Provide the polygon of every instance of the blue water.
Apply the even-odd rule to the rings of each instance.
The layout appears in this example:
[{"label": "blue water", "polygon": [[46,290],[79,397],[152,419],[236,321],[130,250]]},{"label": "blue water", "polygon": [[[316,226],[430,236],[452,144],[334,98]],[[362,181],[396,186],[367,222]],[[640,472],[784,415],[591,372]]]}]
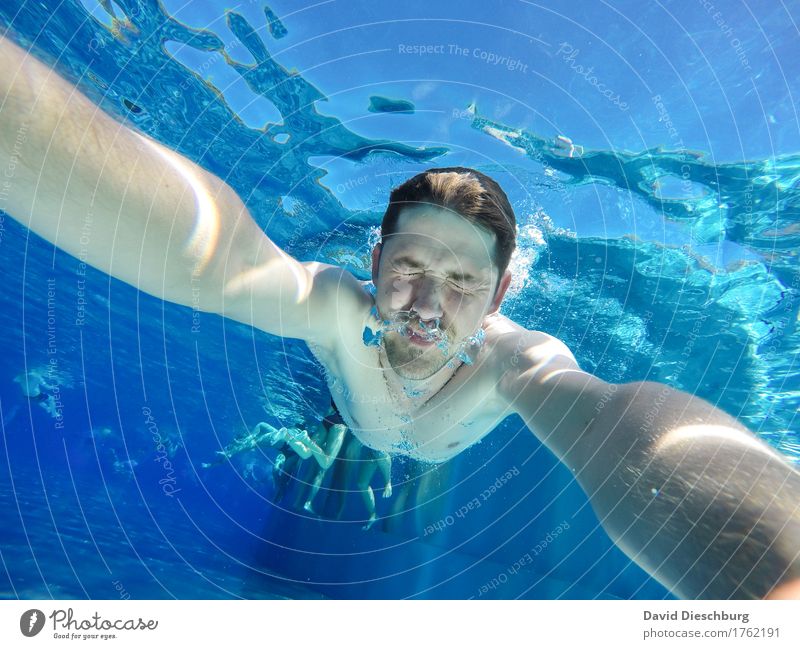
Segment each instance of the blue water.
[{"label": "blue water", "polygon": [[[720,1],[711,13],[699,2],[638,3],[289,2],[227,4],[72,0],[47,9],[40,3],[11,0],[0,7],[2,25],[107,111],[188,156],[232,185],[273,240],[299,259],[339,263],[366,280],[370,245],[390,188],[426,166],[469,165],[494,175],[509,194],[520,222],[520,252],[512,264],[518,278],[502,311],[522,324],[556,335],[571,347],[583,368],[609,381],[659,380],[701,396],[738,418],[796,464],[800,464],[798,352],[800,131],[797,115],[796,4],[765,8]],[[4,280],[0,358],[0,506],[0,596],[93,598],[386,597],[670,598],[670,594],[612,545],[573,478],[514,417],[462,456],[436,469],[397,459],[393,469],[395,497],[406,488],[409,500],[392,514],[393,499],[377,499],[382,520],[366,533],[360,498],[347,493],[342,521],[323,520],[274,501],[267,475],[275,452],[260,449],[208,470],[199,465],[259,420],[288,425],[323,414],[328,400],[320,369],[302,344],[162,302],[91,269],[81,277],[77,260],[53,248],[0,212],[0,259]],[[33,372],[45,377],[50,402],[25,399],[15,378]],[[503,475],[511,476],[479,506],[468,505]]]}]

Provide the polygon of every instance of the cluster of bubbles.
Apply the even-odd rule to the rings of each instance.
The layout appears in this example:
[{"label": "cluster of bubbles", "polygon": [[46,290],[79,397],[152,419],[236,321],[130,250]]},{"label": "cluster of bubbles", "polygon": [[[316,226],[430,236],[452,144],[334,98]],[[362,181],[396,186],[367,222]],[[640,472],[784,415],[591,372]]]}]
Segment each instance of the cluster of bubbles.
[{"label": "cluster of bubbles", "polygon": [[471,365],[477,356],[485,341],[485,331],[481,328],[476,333],[464,340],[461,344],[458,352],[456,353],[455,357],[467,365]]},{"label": "cluster of bubbles", "polygon": [[[426,322],[419,319],[415,312],[410,310],[402,310],[391,313],[388,318],[381,317],[375,305],[371,312],[373,321],[379,323],[378,328],[374,329],[368,325],[363,331],[363,343],[368,346],[381,346],[384,341],[384,337],[387,332],[395,332],[409,338],[412,334],[428,342],[433,342],[445,358],[451,353],[451,342],[446,332],[440,328],[440,319],[436,318]],[[475,333],[461,342],[447,365],[453,368],[455,359],[469,365],[473,363],[484,343],[485,334],[482,328]],[[419,328],[414,330],[411,326],[412,321],[416,323]]]}]

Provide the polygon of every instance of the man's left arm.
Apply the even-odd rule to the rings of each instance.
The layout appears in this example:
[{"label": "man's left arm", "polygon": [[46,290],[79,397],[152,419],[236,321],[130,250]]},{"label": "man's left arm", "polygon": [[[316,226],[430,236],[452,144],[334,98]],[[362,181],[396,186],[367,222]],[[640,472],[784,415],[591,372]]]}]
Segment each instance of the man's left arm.
[{"label": "man's left arm", "polygon": [[540,440],[573,472],[608,534],[623,551],[680,598],[760,598],[796,588],[800,579],[800,474],[783,457],[730,416],[701,399],[659,383],[639,382],[619,385],[607,383],[581,370],[567,346],[552,336],[511,327],[495,350],[502,358],[501,394]]}]

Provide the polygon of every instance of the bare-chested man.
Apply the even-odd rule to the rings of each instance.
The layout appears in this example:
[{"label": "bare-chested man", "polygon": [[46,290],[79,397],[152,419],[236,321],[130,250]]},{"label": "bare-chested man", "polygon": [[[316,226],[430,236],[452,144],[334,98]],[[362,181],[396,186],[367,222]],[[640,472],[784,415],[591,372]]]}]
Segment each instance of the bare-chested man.
[{"label": "bare-chested man", "polygon": [[[117,278],[162,299],[232,318],[276,335],[304,340],[326,369],[332,395],[348,427],[366,447],[434,462],[445,462],[485,436],[510,414],[518,413],[533,433],[574,473],[609,535],[628,555],[681,598],[791,596],[800,590],[800,475],[783,458],[734,419],[700,399],[651,381],[612,385],[582,370],[565,344],[544,332],[526,330],[498,312],[511,278],[507,268],[514,247],[515,223],[512,209],[497,183],[477,171],[461,168],[429,170],[393,190],[371,261],[375,296],[344,269],[320,263],[297,261],[279,249],[255,223],[239,196],[221,180],[175,152],[111,119],[56,73],[6,39],[0,42],[0,163],[14,172],[4,179],[1,208],[42,237]],[[365,329],[379,344],[364,345]]]}]

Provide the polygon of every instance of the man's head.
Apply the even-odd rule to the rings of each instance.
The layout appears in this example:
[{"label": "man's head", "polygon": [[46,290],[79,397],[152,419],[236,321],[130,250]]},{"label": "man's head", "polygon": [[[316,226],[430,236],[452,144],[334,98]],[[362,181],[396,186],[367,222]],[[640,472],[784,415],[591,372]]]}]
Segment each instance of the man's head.
[{"label": "man's head", "polygon": [[[447,363],[465,339],[476,333],[486,315],[498,309],[511,278],[507,268],[515,246],[516,224],[513,211],[505,194],[496,182],[484,174],[468,168],[453,167],[428,170],[412,178],[393,190],[382,222],[382,239],[373,252],[373,280],[377,289],[376,304],[381,315],[388,320],[399,311],[409,317],[409,335],[392,332],[385,334],[386,351],[393,368],[403,377],[415,379],[428,378]],[[435,342],[425,339],[424,331],[435,325],[447,335],[448,346],[444,353]]]},{"label": "man's head", "polygon": [[496,181],[479,171],[464,167],[432,168],[407,180],[392,191],[381,225],[382,242],[397,231],[399,216],[405,208],[424,204],[438,206],[454,213],[495,235],[496,241],[494,260],[500,277],[504,275],[516,244],[516,222],[514,213],[505,193]]}]

